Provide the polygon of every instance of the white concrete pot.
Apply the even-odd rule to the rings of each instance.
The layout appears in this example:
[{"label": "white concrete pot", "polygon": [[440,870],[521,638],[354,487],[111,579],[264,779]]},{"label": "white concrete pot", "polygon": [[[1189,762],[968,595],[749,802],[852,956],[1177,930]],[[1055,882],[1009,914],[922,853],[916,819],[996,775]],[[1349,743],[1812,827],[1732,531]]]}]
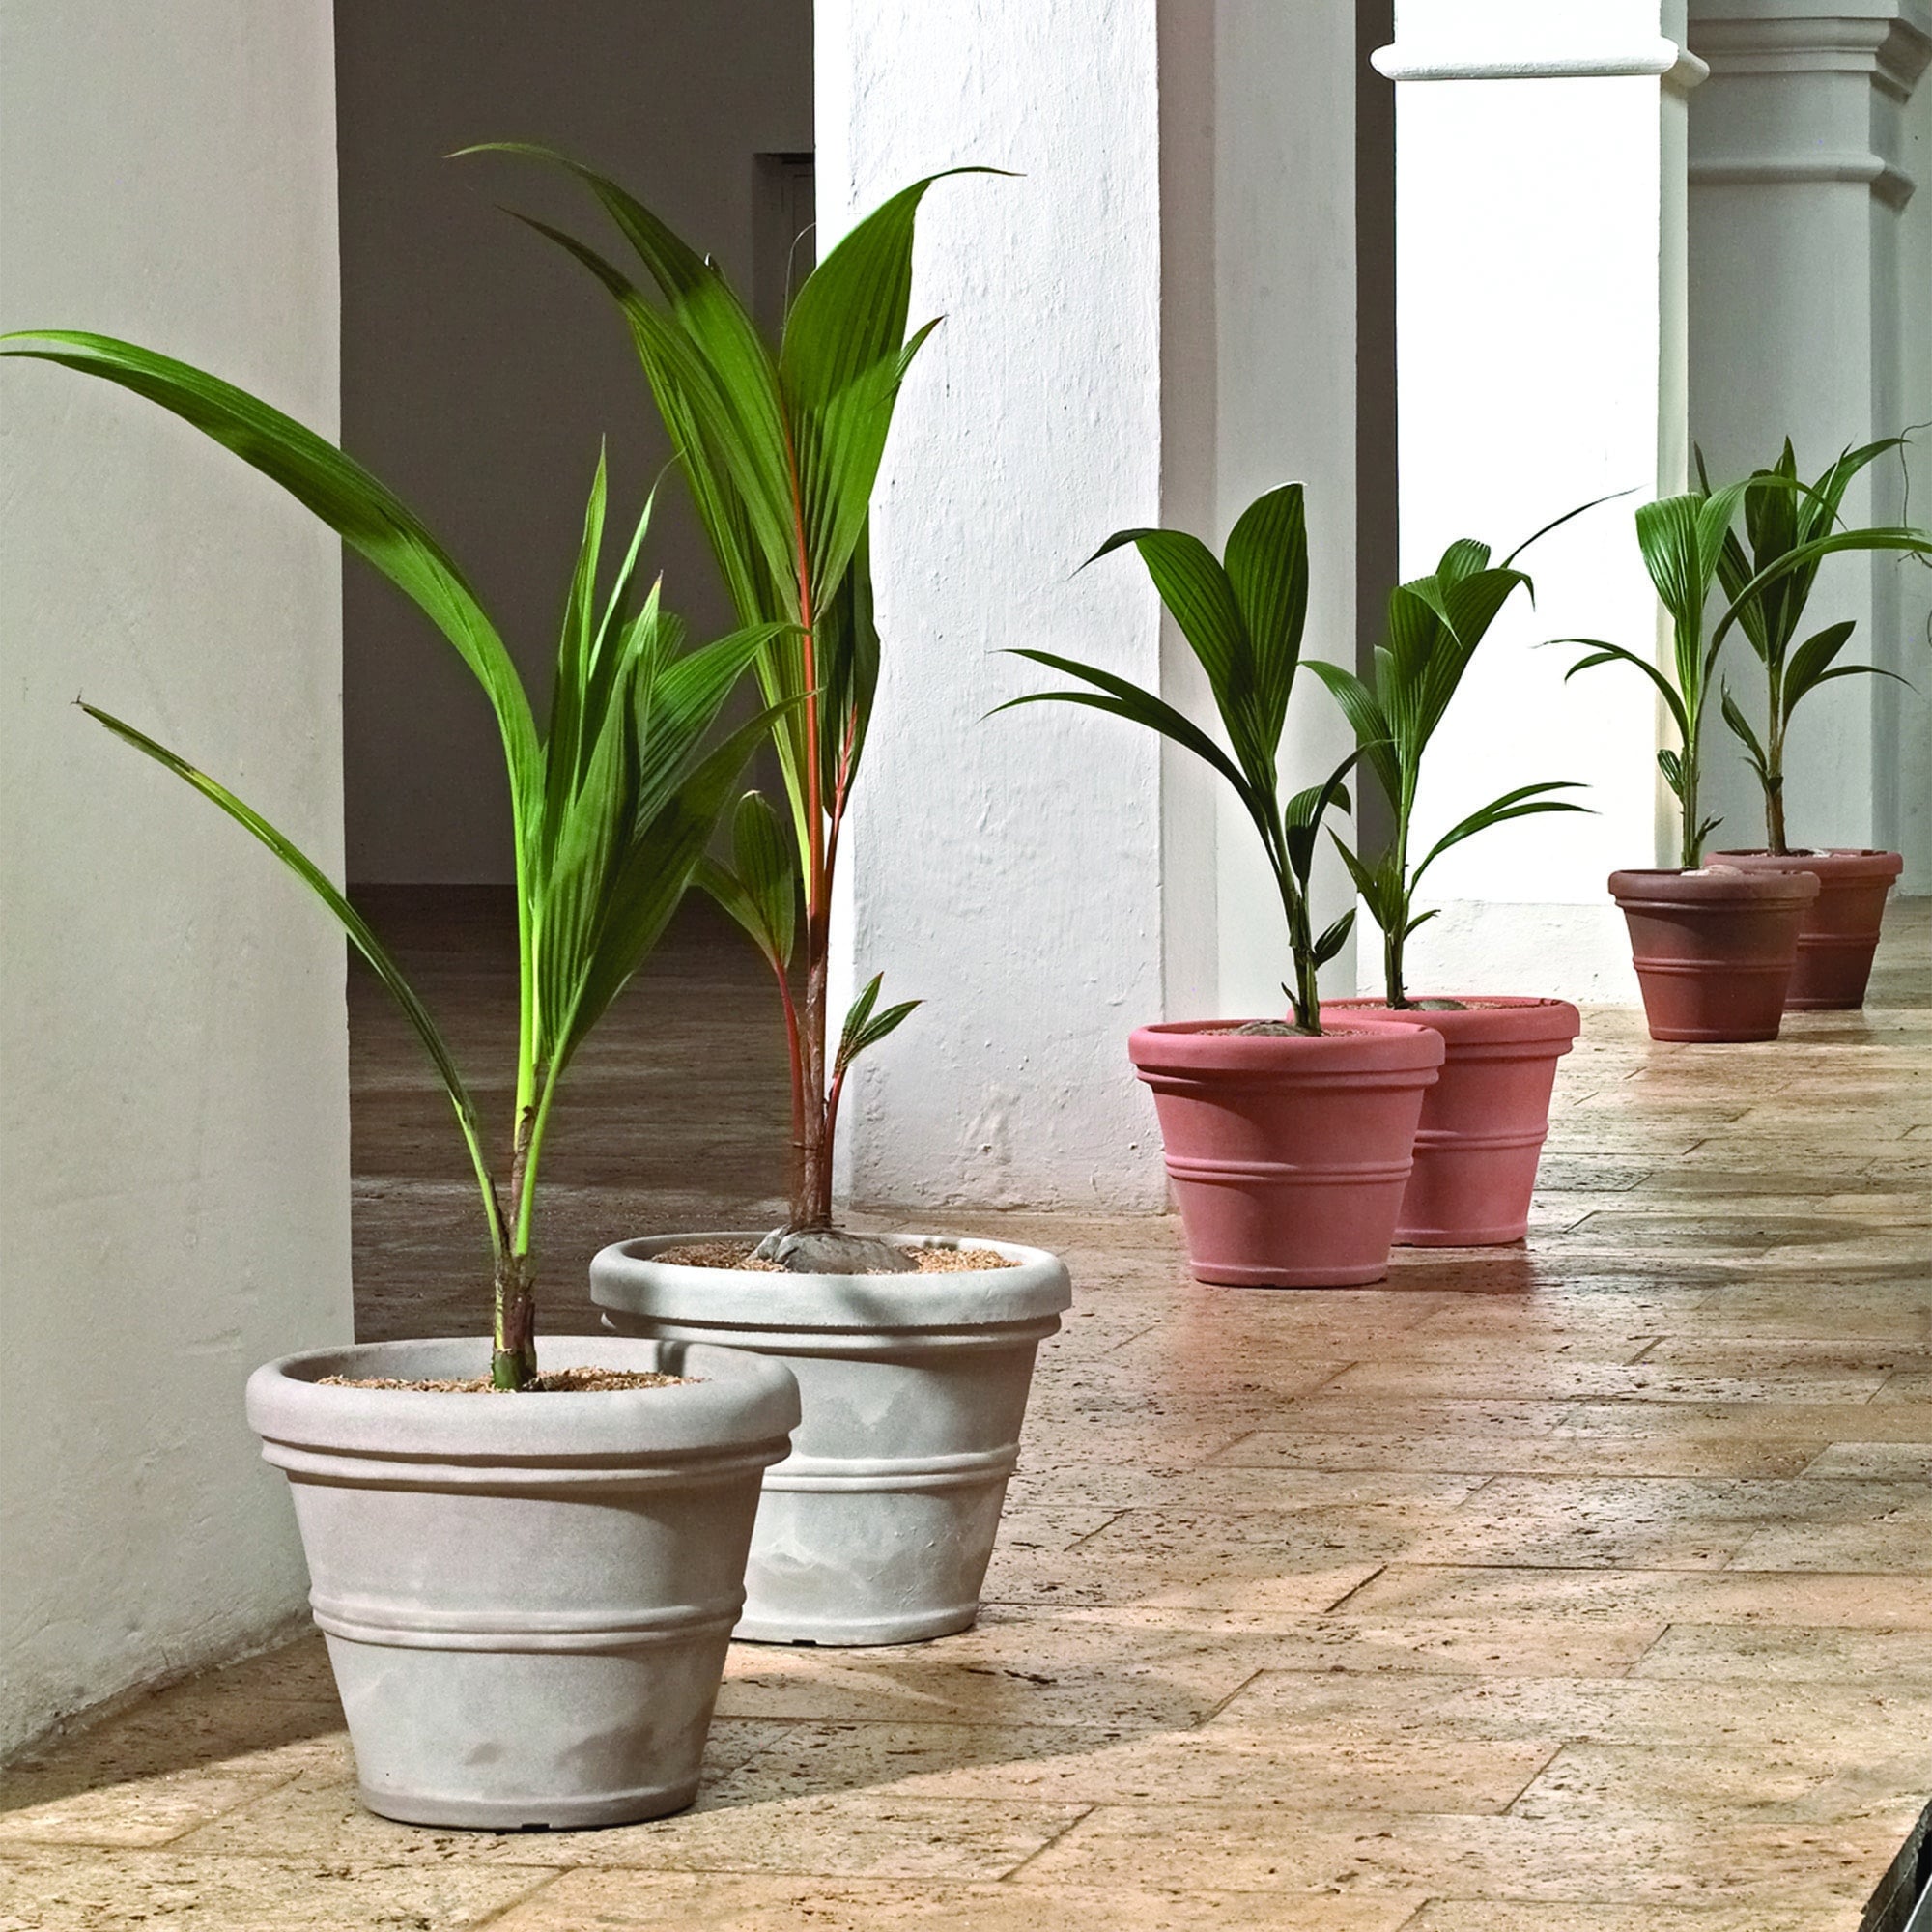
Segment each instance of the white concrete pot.
[{"label": "white concrete pot", "polygon": [[267,1460],[287,1472],[312,1580],[311,1605],[331,1657],[368,1807],[403,1822],[505,1830],[606,1825],[662,1815],[691,1804],[731,1630],[743,1604],[743,1572],[763,1469],[784,1455],[799,1413],[797,1386],[781,1364],[701,1347],[562,1336],[539,1342],[539,1367],[599,1366],[697,1377],[686,1387],[501,1397],[317,1386],[322,1376],[465,1378],[488,1373],[488,1339],[400,1342],[312,1351],[267,1364],[249,1378],[245,1404]]},{"label": "white concrete pot", "polygon": [[803,1275],[668,1265],[652,1259],[659,1250],[694,1241],[754,1240],[756,1236],[708,1234],[637,1240],[606,1248],[591,1264],[592,1295],[618,1332],[725,1345],[781,1361],[798,1378],[804,1414],[789,1457],[766,1472],[748,1566],[746,1609],[734,1635],[754,1641],[854,1645],[916,1642],[959,1631],[973,1623],[1019,1439],[1037,1350],[1072,1301],[1068,1271],[1054,1255],[1031,1248],[976,1240],[1020,1264],[1009,1268],[942,1274]]}]

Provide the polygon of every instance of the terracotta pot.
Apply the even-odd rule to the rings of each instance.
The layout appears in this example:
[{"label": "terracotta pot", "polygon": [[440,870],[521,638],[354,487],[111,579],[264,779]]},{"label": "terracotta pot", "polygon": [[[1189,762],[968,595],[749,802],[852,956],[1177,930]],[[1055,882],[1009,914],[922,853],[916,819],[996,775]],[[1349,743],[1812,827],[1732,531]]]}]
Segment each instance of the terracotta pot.
[{"label": "terracotta pot", "polygon": [[1698,871],[1671,868],[1621,870],[1610,875],[1609,889],[1626,915],[1651,1035],[1659,1040],[1700,1042],[1770,1040],[1776,1037],[1804,914],[1818,894],[1818,880],[1808,872],[1745,871],[1716,863]]},{"label": "terracotta pot", "polygon": [[1202,1021],[1153,1025],[1134,1032],[1129,1050],[1141,1079],[1152,1088],[1165,1147],[1167,1170],[1180,1209],[1193,1273],[1204,1282],[1250,1286],[1307,1287],[1357,1285],[1384,1277],[1425,1091],[1435,1081],[1444,1054],[1442,1037],[1433,1029],[1391,1022],[1340,1026],[1319,1037],[1241,1036],[1226,1030],[1242,1022]]},{"label": "terracotta pot", "polygon": [[1471,996],[1454,1008],[1391,1010],[1383,1001],[1357,1000],[1324,1003],[1323,1012],[1382,1023],[1412,1023],[1429,1027],[1443,1037],[1446,1056],[1438,1080],[1424,1095],[1414,1155],[1394,1236],[1398,1245],[1480,1246],[1513,1243],[1524,1237],[1558,1059],[1569,1051],[1581,1024],[1577,1009],[1561,1000]]},{"label": "terracotta pot", "polygon": [[1901,854],[1861,848],[1833,848],[1779,855],[1761,850],[1718,853],[1713,858],[1749,872],[1806,872],[1818,878],[1821,892],[1806,913],[1799,934],[1797,962],[1785,1000],[1785,1009],[1843,1009],[1862,1007],[1887,898],[1904,865]]}]

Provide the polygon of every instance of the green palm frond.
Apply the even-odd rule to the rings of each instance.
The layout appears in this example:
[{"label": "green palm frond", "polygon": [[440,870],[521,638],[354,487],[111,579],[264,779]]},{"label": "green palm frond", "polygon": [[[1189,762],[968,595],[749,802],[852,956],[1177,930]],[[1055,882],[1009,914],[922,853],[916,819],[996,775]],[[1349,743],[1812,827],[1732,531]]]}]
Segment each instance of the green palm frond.
[{"label": "green palm frond", "polygon": [[790,1225],[822,1226],[831,1212],[832,1069],[823,999],[834,868],[878,688],[880,642],[873,612],[868,534],[870,503],[903,382],[936,323],[910,327],[913,243],[920,209],[932,185],[952,175],[1002,171],[961,167],[913,183],[858,222],[807,278],[790,304],[778,344],[767,344],[717,263],[681,240],[656,213],[606,175],[541,146],[500,142],[463,152],[509,155],[560,172],[585,191],[636,259],[635,272],[618,266],[599,247],[543,221],[527,223],[582,267],[611,298],[629,332],[724,585],[746,633],[768,626],[755,671],[772,717],[810,952],[802,1037],[789,1004],[785,1015],[801,1049],[794,1054],[794,1118],[805,1145]]},{"label": "green palm frond", "polygon": [[[1767,703],[1767,724],[1761,743],[1739,732],[1728,707],[1725,720],[1740,740],[1764,795],[1767,843],[1774,851],[1786,851],[1783,748],[1798,704],[1822,684],[1839,676],[1897,675],[1873,666],[1833,665],[1855,630],[1854,620],[1840,620],[1797,642],[1823,560],[1833,554],[1862,550],[1932,556],[1932,535],[1905,525],[1851,528],[1843,524],[1842,501],[1856,476],[1884,455],[1907,446],[1904,437],[1889,437],[1844,450],[1812,483],[1801,479],[1793,445],[1787,438],[1775,461],[1753,472],[1743,485],[1745,534],[1727,534],[1718,571],[1727,604],[1712,633],[1712,653],[1734,627],[1742,633],[1763,669]],[[1697,470],[1708,495],[1708,476],[1699,451]]]},{"label": "green palm frond", "polygon": [[[1435,571],[1398,585],[1389,594],[1383,639],[1373,654],[1372,679],[1319,662],[1312,668],[1335,697],[1357,738],[1358,750],[1388,801],[1394,827],[1389,848],[1371,863],[1344,851],[1363,902],[1383,935],[1387,997],[1395,1007],[1405,1004],[1405,941],[1429,915],[1413,910],[1414,888],[1431,860],[1450,844],[1523,812],[1512,810],[1467,820],[1418,866],[1410,866],[1409,845],[1423,759],[1481,644],[1518,589],[1533,593],[1532,582],[1515,563],[1531,543],[1595,504],[1584,504],[1549,522],[1496,566],[1491,546],[1469,537],[1448,544]],[[1573,809],[1554,802],[1537,809]]]},{"label": "green palm frond", "polygon": [[640,592],[639,561],[650,516],[647,503],[608,590],[599,592],[608,480],[600,455],[561,619],[550,732],[539,737],[528,698],[503,642],[463,574],[416,516],[366,470],[305,427],[228,383],[154,352],[101,335],[40,331],[0,339],[0,354],[47,359],[116,384],[167,409],[280,484],[415,602],[468,665],[490,701],[502,739],[514,816],[521,992],[515,1108],[508,1185],[499,1185],[486,1153],[478,1112],[444,1039],[397,963],[321,868],[250,805],[156,741],[103,709],[85,707],[101,724],[200,792],[272,852],[327,909],[408,1017],[448,1095],[478,1181],[496,1261],[496,1381],[517,1388],[534,1373],[533,1213],[545,1131],[561,1079],[584,1037],[659,938],[688,886],[751,752],[793,707],[776,703],[714,747],[709,737],[724,703],[750,667],[796,626],[770,620],[692,650],[655,585]]},{"label": "green palm frond", "polygon": [[[1294,983],[1288,989],[1298,1026],[1320,1032],[1318,971],[1347,942],[1352,912],[1316,934],[1308,897],[1318,836],[1327,813],[1349,808],[1346,778],[1364,753],[1358,747],[1325,781],[1282,803],[1278,776],[1281,743],[1302,652],[1308,602],[1309,570],[1303,485],[1291,483],[1264,493],[1238,518],[1220,557],[1189,532],[1149,527],[1124,528],[1106,539],[1089,563],[1131,545],[1206,677],[1228,748],[1160,696],[1111,671],[1035,648],[1016,649],[1012,654],[1072,678],[1088,688],[1025,694],[994,708],[1000,712],[1041,701],[1082,705],[1151,729],[1201,760],[1231,787],[1257,829],[1283,906]],[[1326,678],[1334,668],[1316,666]]]}]

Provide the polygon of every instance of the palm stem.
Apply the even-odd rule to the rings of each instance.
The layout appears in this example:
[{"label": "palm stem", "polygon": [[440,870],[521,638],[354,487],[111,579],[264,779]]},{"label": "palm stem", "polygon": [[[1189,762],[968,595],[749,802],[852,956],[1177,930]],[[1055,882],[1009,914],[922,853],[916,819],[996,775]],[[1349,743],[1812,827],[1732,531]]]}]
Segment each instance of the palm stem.
[{"label": "palm stem", "polygon": [[1413,774],[1406,774],[1398,805],[1394,842],[1396,875],[1402,885],[1394,919],[1384,936],[1385,974],[1387,1001],[1391,1009],[1404,1010],[1409,1006],[1406,989],[1406,944],[1412,881],[1408,867],[1408,844],[1413,797]]}]

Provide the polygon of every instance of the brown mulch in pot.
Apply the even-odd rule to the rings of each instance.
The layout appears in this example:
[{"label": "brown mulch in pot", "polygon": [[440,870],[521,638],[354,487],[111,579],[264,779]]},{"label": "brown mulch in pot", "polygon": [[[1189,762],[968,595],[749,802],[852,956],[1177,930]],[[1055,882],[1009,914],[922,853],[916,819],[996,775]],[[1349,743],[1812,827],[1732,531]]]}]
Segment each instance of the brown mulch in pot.
[{"label": "brown mulch in pot", "polygon": [[572,1393],[661,1388],[687,1384],[699,1378],[640,1371],[618,1371],[586,1366],[551,1371],[536,1378],[521,1391],[498,1391],[487,1376],[466,1379],[325,1377],[318,1378],[316,1385],[370,1389],[471,1394],[515,1393]]},{"label": "brown mulch in pot", "polygon": [[[754,1256],[754,1243],[715,1241],[690,1243],[659,1251],[650,1259],[665,1264],[779,1274],[788,1272],[777,1263]],[[931,1274],[1002,1269],[1019,1264],[997,1251],[983,1247],[923,1247],[913,1250],[920,1274]]]}]

